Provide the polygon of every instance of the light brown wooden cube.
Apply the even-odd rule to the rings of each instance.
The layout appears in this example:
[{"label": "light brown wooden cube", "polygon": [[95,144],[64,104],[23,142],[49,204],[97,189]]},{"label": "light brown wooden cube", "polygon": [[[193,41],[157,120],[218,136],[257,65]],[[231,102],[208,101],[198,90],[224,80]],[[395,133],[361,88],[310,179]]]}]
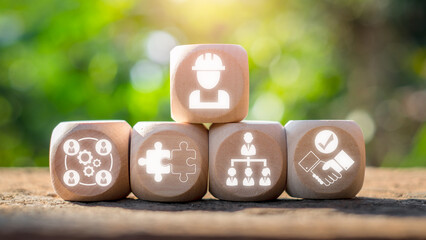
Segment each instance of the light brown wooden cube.
[{"label": "light brown wooden cube", "polygon": [[234,201],[262,201],[275,199],[284,191],[286,182],[286,143],[285,132],[281,124],[277,122],[260,122],[249,121],[245,122],[221,124],[213,124],[210,129],[209,134],[209,179],[210,177],[209,191],[216,197],[220,199]]},{"label": "light brown wooden cube", "polygon": [[131,143],[130,173],[131,177],[131,188],[133,193],[139,198],[145,200],[167,202],[179,202],[199,200],[204,196],[207,190],[208,172],[208,131],[203,125],[199,124],[178,123],[170,122],[138,122],[133,129]]},{"label": "light brown wooden cube", "polygon": [[249,81],[248,58],[247,54],[243,47],[238,45],[222,44],[200,44],[198,45],[184,45],[175,47],[170,54],[170,84],[171,106],[171,114],[173,119],[178,122],[203,123],[214,123],[237,122],[245,118],[248,112],[249,96]]},{"label": "light brown wooden cube", "polygon": [[76,201],[94,201],[115,200],[126,197],[130,193],[129,176],[129,144],[131,129],[130,125],[124,121],[79,121],[75,122],[62,122],[53,130],[50,148],[50,173],[53,186],[58,195],[65,200]]},{"label": "light brown wooden cube", "polygon": [[363,184],[365,168],[365,145],[362,132],[360,128],[354,121],[340,120],[305,120],[301,121],[290,121],[285,126],[288,144],[288,166],[287,191],[290,196],[302,198],[319,199],[352,198],[356,196]]}]

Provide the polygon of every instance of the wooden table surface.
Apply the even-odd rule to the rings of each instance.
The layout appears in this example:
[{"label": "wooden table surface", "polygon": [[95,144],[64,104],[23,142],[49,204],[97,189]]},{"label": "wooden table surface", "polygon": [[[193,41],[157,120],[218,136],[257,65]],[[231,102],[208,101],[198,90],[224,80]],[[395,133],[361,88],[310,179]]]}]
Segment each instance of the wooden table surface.
[{"label": "wooden table surface", "polygon": [[64,201],[55,194],[50,183],[48,168],[0,168],[0,239],[75,239],[104,239],[108,238],[137,239],[141,238],[160,239],[172,237],[185,239],[192,238],[214,239],[221,238],[267,239],[280,238],[292,239],[296,238],[321,239],[335,238],[346,239],[366,238],[389,239],[426,239],[426,169],[402,169],[368,168],[363,188],[357,198],[348,200],[306,200],[291,198],[284,194],[278,200],[269,202],[231,202],[215,200],[209,193],[202,201],[187,203],[159,203],[137,200],[132,194],[126,199],[113,202],[101,202],[85,203]]}]

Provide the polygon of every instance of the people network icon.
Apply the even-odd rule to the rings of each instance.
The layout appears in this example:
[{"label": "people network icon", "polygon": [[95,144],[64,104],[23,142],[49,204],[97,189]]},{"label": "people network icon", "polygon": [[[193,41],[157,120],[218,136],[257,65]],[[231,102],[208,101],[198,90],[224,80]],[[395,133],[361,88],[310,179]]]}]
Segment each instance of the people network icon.
[{"label": "people network icon", "polygon": [[[111,142],[105,139],[98,139],[90,137],[86,137],[77,140],[73,139],[68,139],[63,145],[63,150],[65,154],[64,160],[65,172],[63,176],[63,181],[67,186],[72,187],[79,185],[88,186],[108,186],[112,181],[112,177],[111,172],[113,165],[112,146]],[[83,142],[86,149],[81,149],[81,146]],[[85,146],[91,146],[96,149],[90,149]],[[82,172],[77,171],[77,169],[82,169]]]}]

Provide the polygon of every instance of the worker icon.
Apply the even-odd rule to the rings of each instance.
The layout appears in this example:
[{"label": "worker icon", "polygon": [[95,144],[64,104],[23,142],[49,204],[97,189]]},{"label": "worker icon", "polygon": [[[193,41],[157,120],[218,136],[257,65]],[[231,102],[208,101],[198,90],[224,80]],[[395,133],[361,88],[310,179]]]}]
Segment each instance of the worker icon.
[{"label": "worker icon", "polygon": [[256,149],[254,145],[252,144],[253,138],[253,137],[252,133],[248,132],[247,131],[244,135],[243,140],[244,138],[245,144],[242,146],[241,151],[241,155],[246,156],[252,156],[256,155]]},{"label": "worker icon", "polygon": [[228,170],[228,174],[229,176],[226,181],[226,185],[229,186],[236,186],[238,185],[238,181],[236,177],[235,178],[236,173],[236,169],[234,168],[229,168]]},{"label": "worker icon", "polygon": [[79,153],[80,147],[78,141],[77,141],[73,139],[69,139],[64,143],[63,148],[64,151],[67,155],[72,156],[77,155],[75,154]]},{"label": "worker icon", "polygon": [[95,147],[98,154],[102,156],[106,156],[106,155],[110,154],[111,150],[112,150],[112,146],[110,142],[111,141],[109,141],[105,139],[102,139],[97,142]]},{"label": "worker icon", "polygon": [[251,168],[246,168],[245,170],[245,174],[246,176],[243,181],[243,185],[246,186],[254,186],[254,180],[252,176],[253,172]]},{"label": "worker icon", "polygon": [[[195,64],[191,69],[196,71],[197,80],[201,87],[208,90],[216,87],[220,80],[221,71],[225,71],[225,66],[222,65],[222,61],[220,57],[216,54],[206,53],[199,56],[196,60]],[[189,97],[189,109],[229,109],[230,102],[230,98],[228,93],[224,90],[219,89],[217,95],[217,102],[201,102],[201,90],[196,90],[192,92]]]},{"label": "worker icon", "polygon": [[97,173],[95,178],[96,182],[99,186],[107,186],[111,183],[112,179],[112,177],[109,171],[103,170],[102,170]]},{"label": "worker icon", "polygon": [[75,186],[79,183],[80,179],[80,177],[78,173],[74,170],[70,170],[66,171],[63,177],[63,181],[66,185],[71,187]]},{"label": "worker icon", "polygon": [[259,185],[262,186],[269,186],[271,185],[271,181],[270,178],[271,172],[269,168],[263,168],[262,171],[262,176],[259,181]]}]

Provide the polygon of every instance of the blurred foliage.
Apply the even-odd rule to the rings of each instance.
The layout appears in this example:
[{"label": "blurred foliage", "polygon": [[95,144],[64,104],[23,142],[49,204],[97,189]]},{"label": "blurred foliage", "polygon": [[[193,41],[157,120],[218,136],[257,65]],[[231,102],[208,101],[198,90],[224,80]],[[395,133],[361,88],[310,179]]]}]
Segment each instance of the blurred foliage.
[{"label": "blurred foliage", "polygon": [[115,1],[87,1],[57,0],[19,1],[3,0],[0,5],[0,166],[47,166],[50,134],[57,123],[68,120],[125,119],[132,125],[138,121],[155,120],[170,120],[168,55],[171,48],[178,44],[205,43],[233,43],[242,45],[248,52],[250,68],[250,111],[248,119],[277,120],[284,124],[290,119],[354,119],[362,126],[366,140],[368,164],[376,166],[426,166],[426,10],[426,1],[239,1],[235,0]]}]

